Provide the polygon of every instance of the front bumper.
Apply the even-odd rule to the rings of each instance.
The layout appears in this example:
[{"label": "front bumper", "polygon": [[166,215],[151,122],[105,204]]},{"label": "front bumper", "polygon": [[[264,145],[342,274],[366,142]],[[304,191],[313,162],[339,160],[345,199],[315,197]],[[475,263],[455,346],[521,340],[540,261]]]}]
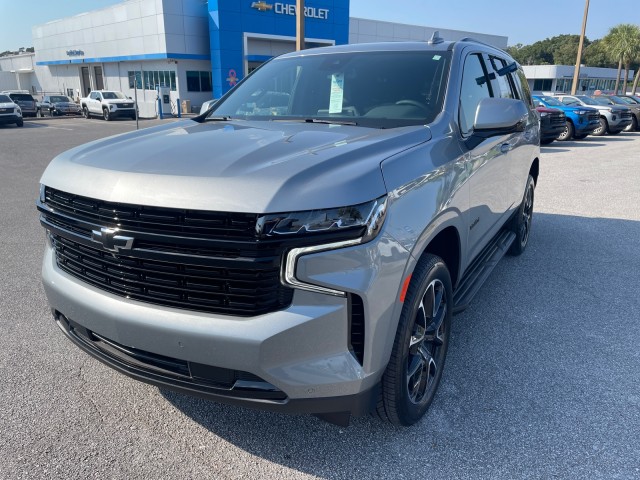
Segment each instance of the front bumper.
[{"label": "front bumper", "polygon": [[21,120],[22,118],[21,116],[14,114],[3,114],[1,115],[0,116],[0,124],[12,124],[17,122]]},{"label": "front bumper", "polygon": [[[387,362],[397,323],[394,312],[405,266],[409,258],[408,252],[390,237],[381,234],[375,241],[349,248],[306,255],[298,260],[298,277],[302,280],[356,294],[363,299],[365,323],[365,353],[362,365],[350,351],[350,298],[296,290],[291,306],[285,310],[249,318],[210,314],[148,304],[119,297],[86,284],[60,270],[57,266],[52,248],[47,245],[43,266],[43,282],[47,296],[59,326],[76,345],[113,368],[136,379],[159,386],[224,402],[287,412],[315,413],[348,412],[358,415],[367,413],[375,401],[376,389]],[[250,374],[263,381],[248,394],[242,383],[213,386],[211,380],[201,382],[189,375],[192,365],[237,372]],[[140,354],[188,364],[185,375],[157,371],[157,363],[151,368],[134,361]],[[129,357],[101,351],[92,340],[97,338],[137,353]]]},{"label": "front bumper", "polygon": [[113,109],[110,109],[110,115],[115,118],[116,117],[135,117],[135,109],[133,108],[117,108]]}]

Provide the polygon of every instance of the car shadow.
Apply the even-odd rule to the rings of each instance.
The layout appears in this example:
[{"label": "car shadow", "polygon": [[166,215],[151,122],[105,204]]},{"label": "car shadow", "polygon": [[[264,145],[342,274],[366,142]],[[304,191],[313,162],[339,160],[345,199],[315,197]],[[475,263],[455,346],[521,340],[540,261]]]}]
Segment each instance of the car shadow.
[{"label": "car shadow", "polygon": [[[624,402],[631,390],[637,391],[637,343],[640,339],[637,321],[640,256],[636,255],[640,221],[536,213],[529,248],[520,257],[504,257],[467,310],[454,318],[448,358],[440,388],[429,411],[419,423],[409,428],[394,427],[373,418],[355,418],[348,429],[331,425],[311,416],[289,415],[228,406],[166,390],[159,391],[169,403],[213,434],[255,456],[297,471],[327,479],[352,478],[416,478],[429,471],[434,478],[456,477],[452,472],[500,472],[513,466],[509,456],[496,457],[496,452],[517,444],[539,468],[548,463],[535,463],[548,452],[572,444],[584,455],[590,454],[593,422],[618,422],[629,427],[618,431],[616,445],[633,444],[639,420]],[[623,398],[607,404],[607,410],[593,406],[592,398]],[[622,332],[618,335],[602,335],[613,331]],[[490,465],[489,471],[478,465]]]}]

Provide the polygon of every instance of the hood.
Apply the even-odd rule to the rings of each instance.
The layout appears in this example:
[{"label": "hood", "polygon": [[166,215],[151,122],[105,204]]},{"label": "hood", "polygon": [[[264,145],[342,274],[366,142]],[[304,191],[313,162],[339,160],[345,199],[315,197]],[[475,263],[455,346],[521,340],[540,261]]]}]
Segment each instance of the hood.
[{"label": "hood", "polygon": [[536,110],[541,113],[548,113],[552,114],[557,113],[562,113],[562,110],[558,108],[552,107],[545,107],[539,106],[541,107],[536,107]]},{"label": "hood", "polygon": [[0,108],[9,108],[13,109],[18,105],[12,102],[0,102]]},{"label": "hood", "polygon": [[197,123],[188,119],[179,122],[99,140],[73,149],[55,158],[44,172],[41,183],[66,192],[116,202],[176,208],[259,213],[331,208],[362,203],[384,195],[386,191],[380,168],[383,160],[399,152],[431,139],[429,127],[416,126],[384,130],[350,126],[267,121],[238,121]]}]

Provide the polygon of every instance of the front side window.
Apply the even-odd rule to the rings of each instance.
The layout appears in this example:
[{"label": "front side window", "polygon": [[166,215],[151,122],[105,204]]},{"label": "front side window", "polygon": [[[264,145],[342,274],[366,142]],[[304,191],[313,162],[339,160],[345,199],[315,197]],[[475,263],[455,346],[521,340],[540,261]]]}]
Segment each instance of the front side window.
[{"label": "front side window", "polygon": [[265,64],[251,74],[217,105],[212,115],[268,120],[279,119],[298,119],[307,121],[324,118],[378,128],[391,128],[406,125],[418,125],[432,122],[441,111],[447,82],[451,52],[445,51],[392,51],[388,52],[355,52],[327,54],[312,54],[301,56],[277,58]]},{"label": "front side window", "polygon": [[482,99],[491,97],[491,93],[489,89],[489,83],[482,60],[479,54],[471,54],[466,58],[464,66],[460,98],[459,117],[459,122],[461,133],[465,136],[471,133],[475,120],[476,111],[479,104]]}]

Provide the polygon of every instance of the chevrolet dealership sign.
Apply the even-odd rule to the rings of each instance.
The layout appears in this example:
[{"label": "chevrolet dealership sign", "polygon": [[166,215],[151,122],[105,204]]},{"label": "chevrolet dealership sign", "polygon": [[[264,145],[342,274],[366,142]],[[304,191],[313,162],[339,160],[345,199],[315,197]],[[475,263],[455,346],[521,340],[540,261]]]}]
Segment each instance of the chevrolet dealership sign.
[{"label": "chevrolet dealership sign", "polygon": [[[279,3],[269,4],[264,1],[260,1],[251,3],[251,7],[260,11],[269,11],[273,10],[276,14],[285,15],[289,15],[296,16],[296,5],[292,4]],[[328,19],[329,9],[310,7],[304,7],[304,13],[305,17],[325,20]]]}]

